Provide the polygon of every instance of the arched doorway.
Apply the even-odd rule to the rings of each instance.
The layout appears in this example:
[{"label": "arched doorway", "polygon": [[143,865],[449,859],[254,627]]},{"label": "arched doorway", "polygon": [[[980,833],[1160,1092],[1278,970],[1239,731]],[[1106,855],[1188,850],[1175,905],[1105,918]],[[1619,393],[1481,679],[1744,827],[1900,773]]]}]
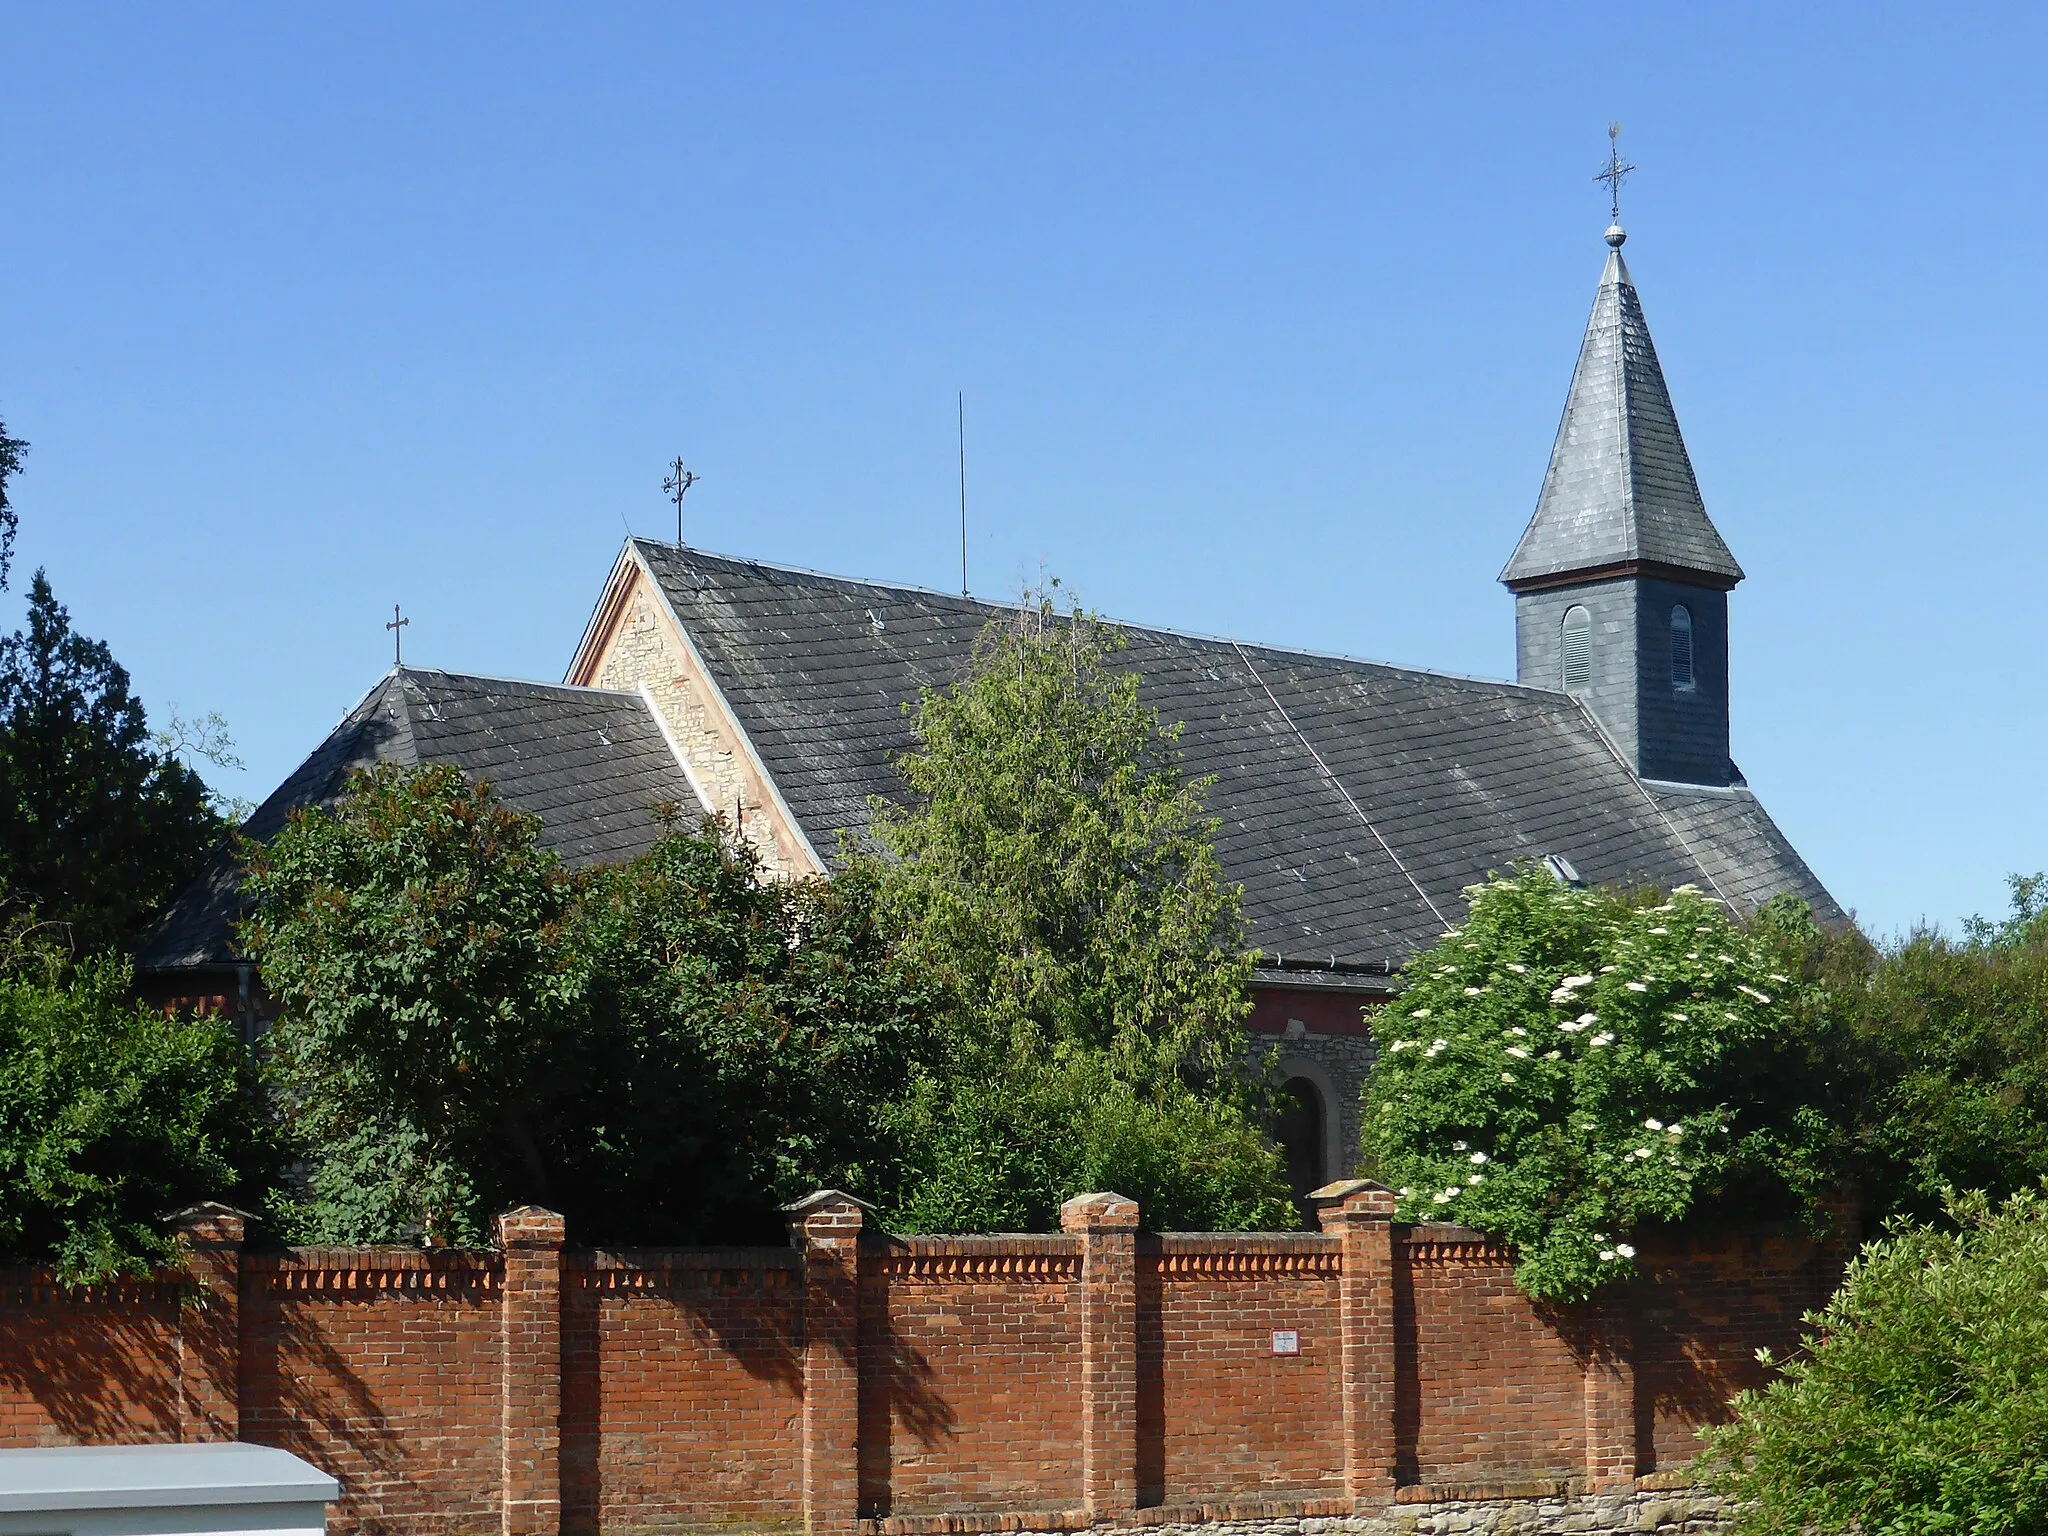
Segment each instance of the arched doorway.
[{"label": "arched doorway", "polygon": [[1304,1228],[1314,1229],[1317,1224],[1314,1209],[1306,1197],[1328,1181],[1326,1166],[1327,1112],[1321,1087],[1305,1077],[1291,1077],[1282,1084],[1280,1113],[1274,1136],[1285,1156],[1287,1178]]}]

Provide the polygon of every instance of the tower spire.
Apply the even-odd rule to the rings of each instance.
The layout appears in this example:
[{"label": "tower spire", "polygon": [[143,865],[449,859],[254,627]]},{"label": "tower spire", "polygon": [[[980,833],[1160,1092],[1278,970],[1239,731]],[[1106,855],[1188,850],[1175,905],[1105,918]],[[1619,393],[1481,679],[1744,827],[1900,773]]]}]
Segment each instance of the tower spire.
[{"label": "tower spire", "polygon": [[[1640,300],[1620,248],[1627,236],[1617,222],[1604,233],[1609,250],[1535,513],[1500,579],[1517,592],[1532,582],[1548,586],[1573,573],[1639,566],[1726,589],[1744,575],[1706,513]],[[1635,169],[1618,156],[1619,123],[1610,125],[1610,167],[1596,179],[1610,183],[1610,213],[1618,218],[1619,181]]]},{"label": "tower spire", "polygon": [[1611,193],[1608,253],[1535,511],[1500,579],[1516,594],[1518,679],[1576,695],[1631,766],[1643,777],[1722,786],[1736,781],[1728,750],[1727,594],[1744,576],[1706,511],[1637,292],[1621,250],[1627,237],[1619,222],[1619,188],[1633,167],[1620,157],[1616,123],[1602,180]]}]

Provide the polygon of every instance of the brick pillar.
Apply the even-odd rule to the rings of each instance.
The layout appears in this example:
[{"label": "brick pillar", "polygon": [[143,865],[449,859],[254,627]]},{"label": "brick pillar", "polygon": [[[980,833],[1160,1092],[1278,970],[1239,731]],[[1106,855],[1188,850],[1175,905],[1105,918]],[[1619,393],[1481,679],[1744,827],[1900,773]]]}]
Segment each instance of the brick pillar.
[{"label": "brick pillar", "polygon": [[1346,1492],[1358,1512],[1390,1504],[1395,1492],[1395,1348],[1391,1219],[1396,1199],[1391,1191],[1369,1180],[1345,1180],[1312,1192],[1323,1232],[1340,1240],[1341,1380]]},{"label": "brick pillar", "polygon": [[185,1442],[221,1442],[238,1440],[240,1433],[239,1396],[240,1337],[239,1316],[240,1262],[248,1218],[228,1207],[210,1202],[179,1211],[171,1217],[178,1259],[193,1288],[179,1315],[178,1402],[179,1440]]},{"label": "brick pillar", "polygon": [[1115,1193],[1087,1193],[1065,1201],[1060,1210],[1062,1231],[1081,1236],[1083,1251],[1081,1283],[1083,1506],[1099,1520],[1127,1514],[1135,1509],[1137,1490],[1137,1359],[1136,1230],[1140,1221],[1137,1203]]},{"label": "brick pillar", "polygon": [[1592,1492],[1622,1490],[1632,1487],[1636,1473],[1635,1376],[1633,1341],[1633,1310],[1625,1296],[1609,1296],[1593,1303],[1584,1374],[1585,1476]]},{"label": "brick pillar", "polygon": [[560,1470],[562,1261],[566,1227],[562,1215],[526,1205],[498,1217],[498,1235],[504,1258],[501,1310],[502,1389],[501,1406],[502,1497],[501,1522],[502,1536],[556,1536],[561,1526]]},{"label": "brick pillar", "polygon": [[802,1460],[804,1522],[807,1536],[850,1536],[858,1522],[859,1342],[858,1250],[866,1203],[836,1190],[821,1190],[783,1207],[794,1246],[801,1255],[805,1290],[803,1363]]}]

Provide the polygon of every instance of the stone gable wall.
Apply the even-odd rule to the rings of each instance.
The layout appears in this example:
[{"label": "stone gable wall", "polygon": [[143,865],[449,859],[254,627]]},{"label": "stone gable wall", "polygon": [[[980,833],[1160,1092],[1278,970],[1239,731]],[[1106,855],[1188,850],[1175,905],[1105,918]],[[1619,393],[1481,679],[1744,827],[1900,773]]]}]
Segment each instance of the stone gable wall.
[{"label": "stone gable wall", "polygon": [[788,824],[767,781],[747,749],[739,729],[678,630],[644,570],[634,564],[622,588],[615,589],[616,604],[571,681],[577,684],[633,692],[644,686],[708,811],[722,815],[756,846],[768,871],[788,879],[820,872],[796,828]]},{"label": "stone gable wall", "polygon": [[1387,1192],[1361,1183],[1326,1208],[1323,1234],[1141,1234],[1135,1206],[1106,1194],[1071,1203],[1065,1234],[903,1239],[871,1231],[857,1202],[823,1193],[794,1213],[792,1247],[588,1253],[564,1247],[561,1219],[532,1209],[505,1217],[499,1251],[248,1250],[231,1214],[183,1240],[184,1270],[83,1292],[25,1273],[0,1278],[0,1445],[240,1439],[288,1447],[341,1480],[336,1536],[419,1536],[796,1529],[828,1536],[898,1536],[1117,1528],[1278,1536],[1715,1530],[1719,1506],[1681,1487],[1700,1426],[1723,1415],[1728,1394],[1762,1378],[1753,1352],[1796,1345],[1800,1313],[1832,1289],[1841,1257],[1781,1231],[1684,1242],[1647,1256],[1648,1277],[1614,1305],[1554,1314],[1517,1293],[1506,1254],[1461,1228],[1391,1226]]}]

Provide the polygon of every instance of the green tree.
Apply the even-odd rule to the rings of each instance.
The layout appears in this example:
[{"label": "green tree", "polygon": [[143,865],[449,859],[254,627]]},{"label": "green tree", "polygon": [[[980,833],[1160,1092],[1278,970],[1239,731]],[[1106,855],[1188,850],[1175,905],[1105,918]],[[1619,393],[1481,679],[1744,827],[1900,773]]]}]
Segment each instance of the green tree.
[{"label": "green tree", "polygon": [[171,1257],[161,1218],[172,1209],[206,1199],[239,1200],[259,1188],[267,1162],[267,1136],[244,1075],[243,1052],[230,1023],[217,1018],[165,1017],[133,1002],[130,967],[114,956],[91,957],[74,968],[49,946],[21,945],[17,929],[0,973],[0,1264],[49,1263],[73,1283],[142,1271]]},{"label": "green tree", "polygon": [[694,830],[671,826],[648,855],[620,868],[571,873],[541,843],[541,828],[447,766],[404,771],[388,766],[356,778],[334,811],[304,811],[250,865],[254,912],[243,937],[285,1009],[272,1036],[272,1081],[288,1128],[304,1155],[305,1178],[278,1202],[287,1230],[311,1241],[481,1241],[491,1212],[527,1200],[563,1210],[580,1241],[642,1243],[774,1236],[776,1203],[824,1183],[880,1189],[897,1165],[881,1104],[904,1083],[927,1032],[876,914],[872,881],[786,882],[763,879],[756,854],[714,822]]},{"label": "green tree", "polygon": [[1293,1223],[1284,1178],[1262,1130],[1270,1097],[1241,1065],[1252,957],[1243,948],[1239,890],[1222,879],[1200,781],[1186,781],[1177,764],[1178,727],[1165,727],[1140,698],[1136,676],[1114,665],[1123,638],[1083,612],[1060,617],[1044,599],[982,634],[968,676],[948,690],[925,692],[917,718],[918,749],[899,764],[912,798],[909,807],[874,806],[879,878],[908,958],[934,989],[939,1052],[892,1113],[905,1147],[904,1179],[889,1207],[894,1220],[914,1230],[1046,1228],[1066,1196],[1110,1187],[1139,1200],[1149,1219],[1161,1225],[1236,1227]]},{"label": "green tree", "polygon": [[1790,1003],[1805,1016],[1802,1028],[1829,1042],[1828,1110],[1848,1144],[1842,1165],[1867,1216],[1940,1219],[1951,1189],[1982,1189],[1997,1197],[2033,1187],[2048,1174],[2048,931],[2044,931],[2038,882],[2015,877],[2012,914],[2000,921],[1972,920],[1961,939],[1922,929],[1893,945],[1877,946],[1852,930],[1824,930],[1810,923],[1782,925],[1772,934],[1780,967],[1798,979]]},{"label": "green tree", "polygon": [[8,497],[8,481],[19,472],[22,458],[30,447],[26,441],[8,436],[4,421],[0,421],[0,590],[5,590],[10,573],[13,547],[18,527],[18,511]]},{"label": "green tree", "polygon": [[581,1079],[592,1083],[574,1162],[585,1231],[607,1241],[780,1240],[778,1204],[825,1185],[886,1195],[897,1175],[901,1154],[888,1109],[928,1049],[923,991],[880,922],[873,874],[856,869],[830,881],[765,879],[755,849],[714,820],[698,830],[672,829],[646,857],[596,875],[582,905],[580,933],[596,969]]},{"label": "green tree", "polygon": [[142,704],[130,692],[129,677],[104,644],[76,634],[42,571],[32,579],[26,627],[0,643],[0,891],[45,921],[67,925],[81,953],[132,943],[156,912],[198,874],[226,831],[199,776],[151,740]]},{"label": "green tree", "polygon": [[2030,1190],[1996,1206],[1979,1193],[1951,1201],[1942,1226],[1896,1224],[1855,1262],[1827,1307],[1807,1319],[1814,1333],[1771,1385],[1738,1396],[1734,1423],[1713,1435],[1708,1448],[1720,1485],[1737,1499],[1737,1527],[1758,1536],[1852,1533],[1862,1536],[2025,1536],[2048,1529],[2048,1275],[2048,1202]]},{"label": "green tree", "polygon": [[582,1014],[591,965],[567,939],[576,884],[539,840],[539,827],[444,765],[408,772],[384,765],[356,777],[336,809],[299,812],[269,847],[251,846],[248,883],[254,911],[241,936],[283,1012],[270,1037],[271,1065],[286,1126],[308,1152],[306,1191],[285,1213],[288,1227],[311,1239],[361,1242],[423,1236],[446,1243],[479,1244],[493,1210],[520,1200],[557,1201],[547,1149],[549,1111],[560,1089],[555,1066],[568,1052]]},{"label": "green tree", "polygon": [[1644,1229],[1720,1204],[1746,1215],[1800,1210],[1824,1194],[1835,1163],[1830,1121],[1813,1108],[1816,1046],[1800,1034],[1770,947],[1689,886],[1660,901],[1564,887],[1538,868],[1472,888],[1468,921],[1408,965],[1405,991],[1373,1021],[1380,1059],[1364,1093],[1366,1157],[1397,1192],[1401,1220],[1451,1219],[1506,1238],[1518,1249],[1517,1281],[1528,1294],[1551,1302],[1580,1301],[1605,1284],[1635,1275],[1635,1245]]}]

